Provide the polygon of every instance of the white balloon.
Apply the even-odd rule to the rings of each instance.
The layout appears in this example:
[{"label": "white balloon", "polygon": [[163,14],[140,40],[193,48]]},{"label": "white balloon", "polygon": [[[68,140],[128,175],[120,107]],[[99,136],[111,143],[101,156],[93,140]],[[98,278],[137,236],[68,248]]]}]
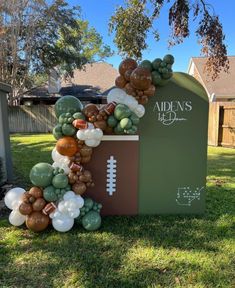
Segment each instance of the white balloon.
[{"label": "white balloon", "polygon": [[94,131],[96,131],[96,135],[95,139],[100,140],[102,139],[103,135],[103,131],[99,128],[98,128]]},{"label": "white balloon", "polygon": [[65,201],[75,197],[75,193],[72,191],[68,191],[64,194],[63,198]]},{"label": "white balloon", "polygon": [[59,231],[60,232],[66,232],[70,230],[73,227],[74,223],[74,219],[66,215],[63,214],[59,217],[54,217],[52,220],[52,224],[55,230]]},{"label": "white balloon", "polygon": [[52,151],[51,155],[54,162],[63,163],[67,163],[67,165],[70,161],[68,157],[60,154],[56,149],[56,146]]},{"label": "white balloon", "polygon": [[17,226],[22,226],[20,225],[24,224],[25,220],[26,220],[26,216],[21,214],[18,210],[15,210],[11,211],[11,212],[9,216],[9,221],[12,225]]},{"label": "white balloon", "polygon": [[107,97],[107,102],[109,103],[114,101],[118,103],[123,103],[124,100],[127,94],[126,93],[124,90],[117,88],[112,89],[108,94]]},{"label": "white balloon", "polygon": [[92,131],[95,129],[86,129],[85,128],[84,133],[85,140],[92,139]]},{"label": "white balloon", "polygon": [[132,111],[140,118],[143,117],[145,113],[145,109],[143,105],[139,104],[135,110],[136,111]]},{"label": "white balloon", "polygon": [[81,129],[80,131],[79,129],[76,135],[79,140],[85,140],[85,134],[84,133],[85,129]]},{"label": "white balloon", "polygon": [[94,127],[94,125],[93,124],[88,122],[88,129],[93,129]]},{"label": "white balloon", "polygon": [[76,197],[74,201],[76,202],[77,206],[79,209],[83,207],[84,205],[84,200],[80,195],[76,195]]},{"label": "white balloon", "polygon": [[72,210],[74,211],[69,212],[69,216],[72,218],[77,218],[80,214],[80,210],[78,209],[76,210]]},{"label": "white balloon", "polygon": [[125,102],[124,104],[126,105],[133,111],[137,108],[138,104],[138,102],[134,97],[130,95],[126,95]]},{"label": "white balloon", "polygon": [[90,147],[95,147],[99,146],[100,142],[99,140],[91,139],[87,140],[85,140],[85,144]]},{"label": "white balloon", "polygon": [[18,206],[19,206],[20,202],[21,202],[21,198],[25,191],[23,188],[18,187],[10,190],[6,193],[4,200],[5,204],[8,208],[12,210]]}]

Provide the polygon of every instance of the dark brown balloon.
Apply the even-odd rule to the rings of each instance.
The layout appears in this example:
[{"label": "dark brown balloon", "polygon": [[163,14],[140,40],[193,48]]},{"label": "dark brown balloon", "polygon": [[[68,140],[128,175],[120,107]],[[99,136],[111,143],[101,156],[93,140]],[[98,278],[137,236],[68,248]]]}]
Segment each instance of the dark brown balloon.
[{"label": "dark brown balloon", "polygon": [[33,196],[30,196],[29,199],[29,201],[31,204],[35,202],[36,200],[37,199]]},{"label": "dark brown balloon", "polygon": [[136,96],[136,89],[130,84],[132,83],[127,83],[124,89],[125,89],[126,93],[129,95]]},{"label": "dark brown balloon", "polygon": [[36,212],[33,212],[29,215],[26,218],[26,224],[27,228],[35,232],[39,232],[45,230],[49,224],[49,217],[40,212],[34,211]]},{"label": "dark brown balloon", "polygon": [[121,75],[120,75],[116,78],[115,83],[116,87],[121,88],[121,89],[125,87],[123,86],[125,86],[127,82],[123,76]]},{"label": "dark brown balloon", "polygon": [[124,60],[120,63],[119,68],[119,73],[123,76],[125,76],[125,72],[129,70],[133,70],[132,71],[136,68],[137,68],[137,63],[134,59],[128,58]]},{"label": "dark brown balloon", "polygon": [[90,117],[94,115],[96,115],[100,112],[99,111],[98,107],[94,104],[87,104],[83,110],[83,114],[84,113],[86,117]]},{"label": "dark brown balloon", "polygon": [[81,182],[77,183],[76,183],[72,185],[72,191],[76,192],[74,193],[80,195],[81,195],[85,192],[87,188],[85,184]]},{"label": "dark brown balloon", "polygon": [[42,198],[43,197],[43,193],[41,189],[40,188],[35,186],[36,187],[32,187],[29,191],[29,194],[36,198]]},{"label": "dark brown balloon", "polygon": [[26,203],[24,202],[20,204],[19,208],[19,212],[23,215],[30,215],[28,214],[32,213],[33,209],[32,210],[32,205],[28,203]]},{"label": "dark brown balloon", "polygon": [[45,206],[47,202],[46,203],[45,199],[41,198],[38,198],[32,205],[34,211],[41,211]]},{"label": "dark brown balloon", "polygon": [[154,85],[150,85],[150,87],[146,90],[144,91],[144,95],[148,96],[149,97],[154,96],[156,89]]},{"label": "dark brown balloon", "polygon": [[106,129],[107,125],[106,121],[102,120],[103,121],[98,121],[94,122],[94,125],[95,127],[100,129],[104,131]]},{"label": "dark brown balloon", "polygon": [[148,69],[140,67],[137,67],[132,73],[130,78],[130,82],[134,88],[141,90],[147,90],[150,86],[152,84],[152,80],[151,73]]},{"label": "dark brown balloon", "polygon": [[78,151],[78,146],[76,141],[75,138],[67,136],[58,140],[56,144],[56,150],[62,155],[70,157],[77,153]]},{"label": "dark brown balloon", "polygon": [[142,96],[144,95],[144,92],[141,90],[137,90],[137,95],[141,97]]}]

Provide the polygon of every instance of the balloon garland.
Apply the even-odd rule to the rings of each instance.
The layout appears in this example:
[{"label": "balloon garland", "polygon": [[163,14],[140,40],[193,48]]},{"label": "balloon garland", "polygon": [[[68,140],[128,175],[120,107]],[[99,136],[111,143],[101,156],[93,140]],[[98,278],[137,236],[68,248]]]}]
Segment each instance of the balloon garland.
[{"label": "balloon garland", "polygon": [[91,160],[93,149],[99,145],[102,140],[103,134],[136,134],[140,119],[145,113],[144,105],[148,102],[149,98],[155,95],[157,86],[165,86],[172,76],[172,66],[175,58],[171,55],[167,55],[162,59],[158,58],[151,62],[147,60],[142,61],[139,66],[135,60],[129,58],[122,61],[119,67],[119,75],[115,82],[117,88],[112,89],[107,96],[107,105],[100,108],[94,104],[89,104],[84,107],[77,98],[69,95],[61,97],[55,104],[55,114],[59,123],[53,128],[53,134],[57,142],[51,156],[54,164],[44,163],[39,163],[33,166],[30,172],[30,180],[33,185],[28,191],[18,187],[8,191],[4,198],[6,206],[13,211],[9,214],[9,222],[15,226],[20,226],[25,223],[28,229],[37,232],[45,230],[50,223],[56,231],[63,232],[69,231],[75,223],[82,225],[86,230],[91,231],[97,230],[101,225],[101,219],[100,212],[102,205],[82,196],[88,189],[92,189],[95,185],[92,179],[92,173],[86,169],[86,164]]}]

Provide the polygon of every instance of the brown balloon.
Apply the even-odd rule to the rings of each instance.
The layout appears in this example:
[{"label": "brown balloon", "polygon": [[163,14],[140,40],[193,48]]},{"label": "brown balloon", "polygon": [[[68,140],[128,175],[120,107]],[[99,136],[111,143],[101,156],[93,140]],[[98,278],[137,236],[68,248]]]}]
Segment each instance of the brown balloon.
[{"label": "brown balloon", "polygon": [[154,85],[150,85],[150,87],[146,90],[144,91],[144,95],[148,96],[149,97],[154,96],[156,89]]},{"label": "brown balloon", "polygon": [[150,86],[152,84],[152,80],[151,73],[148,69],[140,67],[137,67],[132,73],[130,78],[130,82],[134,88],[141,90],[147,90]]},{"label": "brown balloon", "polygon": [[33,196],[30,196],[29,199],[29,201],[31,204],[35,202],[36,200],[37,199]]},{"label": "brown balloon", "polygon": [[130,81],[130,77],[133,70],[127,70],[124,75],[125,80],[128,82]]},{"label": "brown balloon", "polygon": [[36,187],[32,187],[29,191],[29,194],[36,198],[42,198],[43,197],[43,193],[41,189],[40,188],[35,186]]},{"label": "brown balloon", "polygon": [[83,145],[80,151],[81,156],[90,156],[92,153],[92,148],[88,146],[84,145],[84,147]]},{"label": "brown balloon", "polygon": [[132,83],[127,83],[125,87],[125,90],[128,95],[136,96],[136,89],[130,84]]},{"label": "brown balloon", "polygon": [[81,182],[77,183],[76,183],[72,185],[72,191],[76,192],[74,193],[80,195],[81,195],[85,192],[87,188],[85,184]]},{"label": "brown balloon", "polygon": [[106,129],[107,125],[106,121],[102,120],[100,121],[98,121],[94,122],[94,125],[95,127],[100,129],[104,131]]},{"label": "brown balloon", "polygon": [[120,63],[119,68],[119,73],[123,76],[124,76],[126,71],[131,70],[135,70],[133,69],[137,68],[137,63],[134,59],[128,58],[124,60]]},{"label": "brown balloon", "polygon": [[28,191],[26,192],[22,195],[21,200],[26,203],[30,203],[29,200],[29,199],[31,196]]},{"label": "brown balloon", "polygon": [[36,211],[34,212],[33,212],[29,215],[26,218],[26,224],[27,228],[35,232],[39,232],[45,230],[49,224],[49,217],[41,212]]},{"label": "brown balloon", "polygon": [[137,95],[141,97],[142,96],[144,95],[144,92],[140,90],[137,90]]},{"label": "brown balloon", "polygon": [[78,151],[78,146],[76,141],[75,138],[67,136],[58,140],[56,144],[56,150],[62,155],[70,157],[77,153]]},{"label": "brown balloon", "polygon": [[87,104],[83,110],[83,114],[84,113],[86,117],[90,117],[94,115],[96,115],[100,112],[99,111],[98,107],[94,104]]},{"label": "brown balloon", "polygon": [[34,211],[41,211],[45,206],[47,202],[46,202],[44,198],[38,198],[32,205]]},{"label": "brown balloon", "polygon": [[71,172],[68,174],[69,184],[74,184],[77,180],[78,182],[78,177],[75,173]]},{"label": "brown balloon", "polygon": [[121,75],[120,75],[116,78],[115,83],[116,87],[121,88],[121,89],[125,87],[123,86],[125,86],[127,82],[123,76]]},{"label": "brown balloon", "polygon": [[32,213],[33,209],[31,204],[23,202],[23,203],[20,204],[19,208],[19,212],[23,215],[28,215]]},{"label": "brown balloon", "polygon": [[144,95],[145,96],[140,97],[140,100],[139,98],[138,103],[143,105],[147,104],[149,99],[148,98],[148,97]]}]

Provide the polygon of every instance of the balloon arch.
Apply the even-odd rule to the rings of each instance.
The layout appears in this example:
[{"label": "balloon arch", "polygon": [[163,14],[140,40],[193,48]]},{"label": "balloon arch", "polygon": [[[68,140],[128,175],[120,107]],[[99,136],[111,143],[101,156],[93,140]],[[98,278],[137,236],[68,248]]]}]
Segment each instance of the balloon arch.
[{"label": "balloon arch", "polygon": [[6,206],[12,210],[9,217],[10,223],[15,226],[25,225],[31,230],[37,232],[45,230],[51,222],[56,231],[64,232],[69,231],[73,226],[75,222],[82,225],[87,230],[92,231],[98,229],[101,224],[100,211],[102,207],[102,203],[97,203],[90,198],[82,197],[88,189],[95,189],[91,172],[86,169],[86,165],[91,159],[93,149],[101,143],[103,135],[123,134],[132,135],[137,133],[137,127],[141,117],[145,114],[144,105],[148,103],[149,98],[155,95],[157,86],[165,86],[173,75],[172,68],[175,58],[171,55],[167,55],[162,59],[158,58],[151,62],[145,59],[139,66],[135,60],[129,58],[122,61],[119,67],[119,75],[115,82],[116,87],[109,92],[107,99],[108,104],[100,108],[94,104],[88,104],[83,108],[82,103],[76,98],[72,96],[64,96],[55,103],[55,113],[59,123],[53,128],[53,134],[57,142],[51,154],[54,164],[42,163],[35,164],[30,172],[30,179],[33,186],[27,192],[22,188],[14,188],[7,192],[5,199]]}]

